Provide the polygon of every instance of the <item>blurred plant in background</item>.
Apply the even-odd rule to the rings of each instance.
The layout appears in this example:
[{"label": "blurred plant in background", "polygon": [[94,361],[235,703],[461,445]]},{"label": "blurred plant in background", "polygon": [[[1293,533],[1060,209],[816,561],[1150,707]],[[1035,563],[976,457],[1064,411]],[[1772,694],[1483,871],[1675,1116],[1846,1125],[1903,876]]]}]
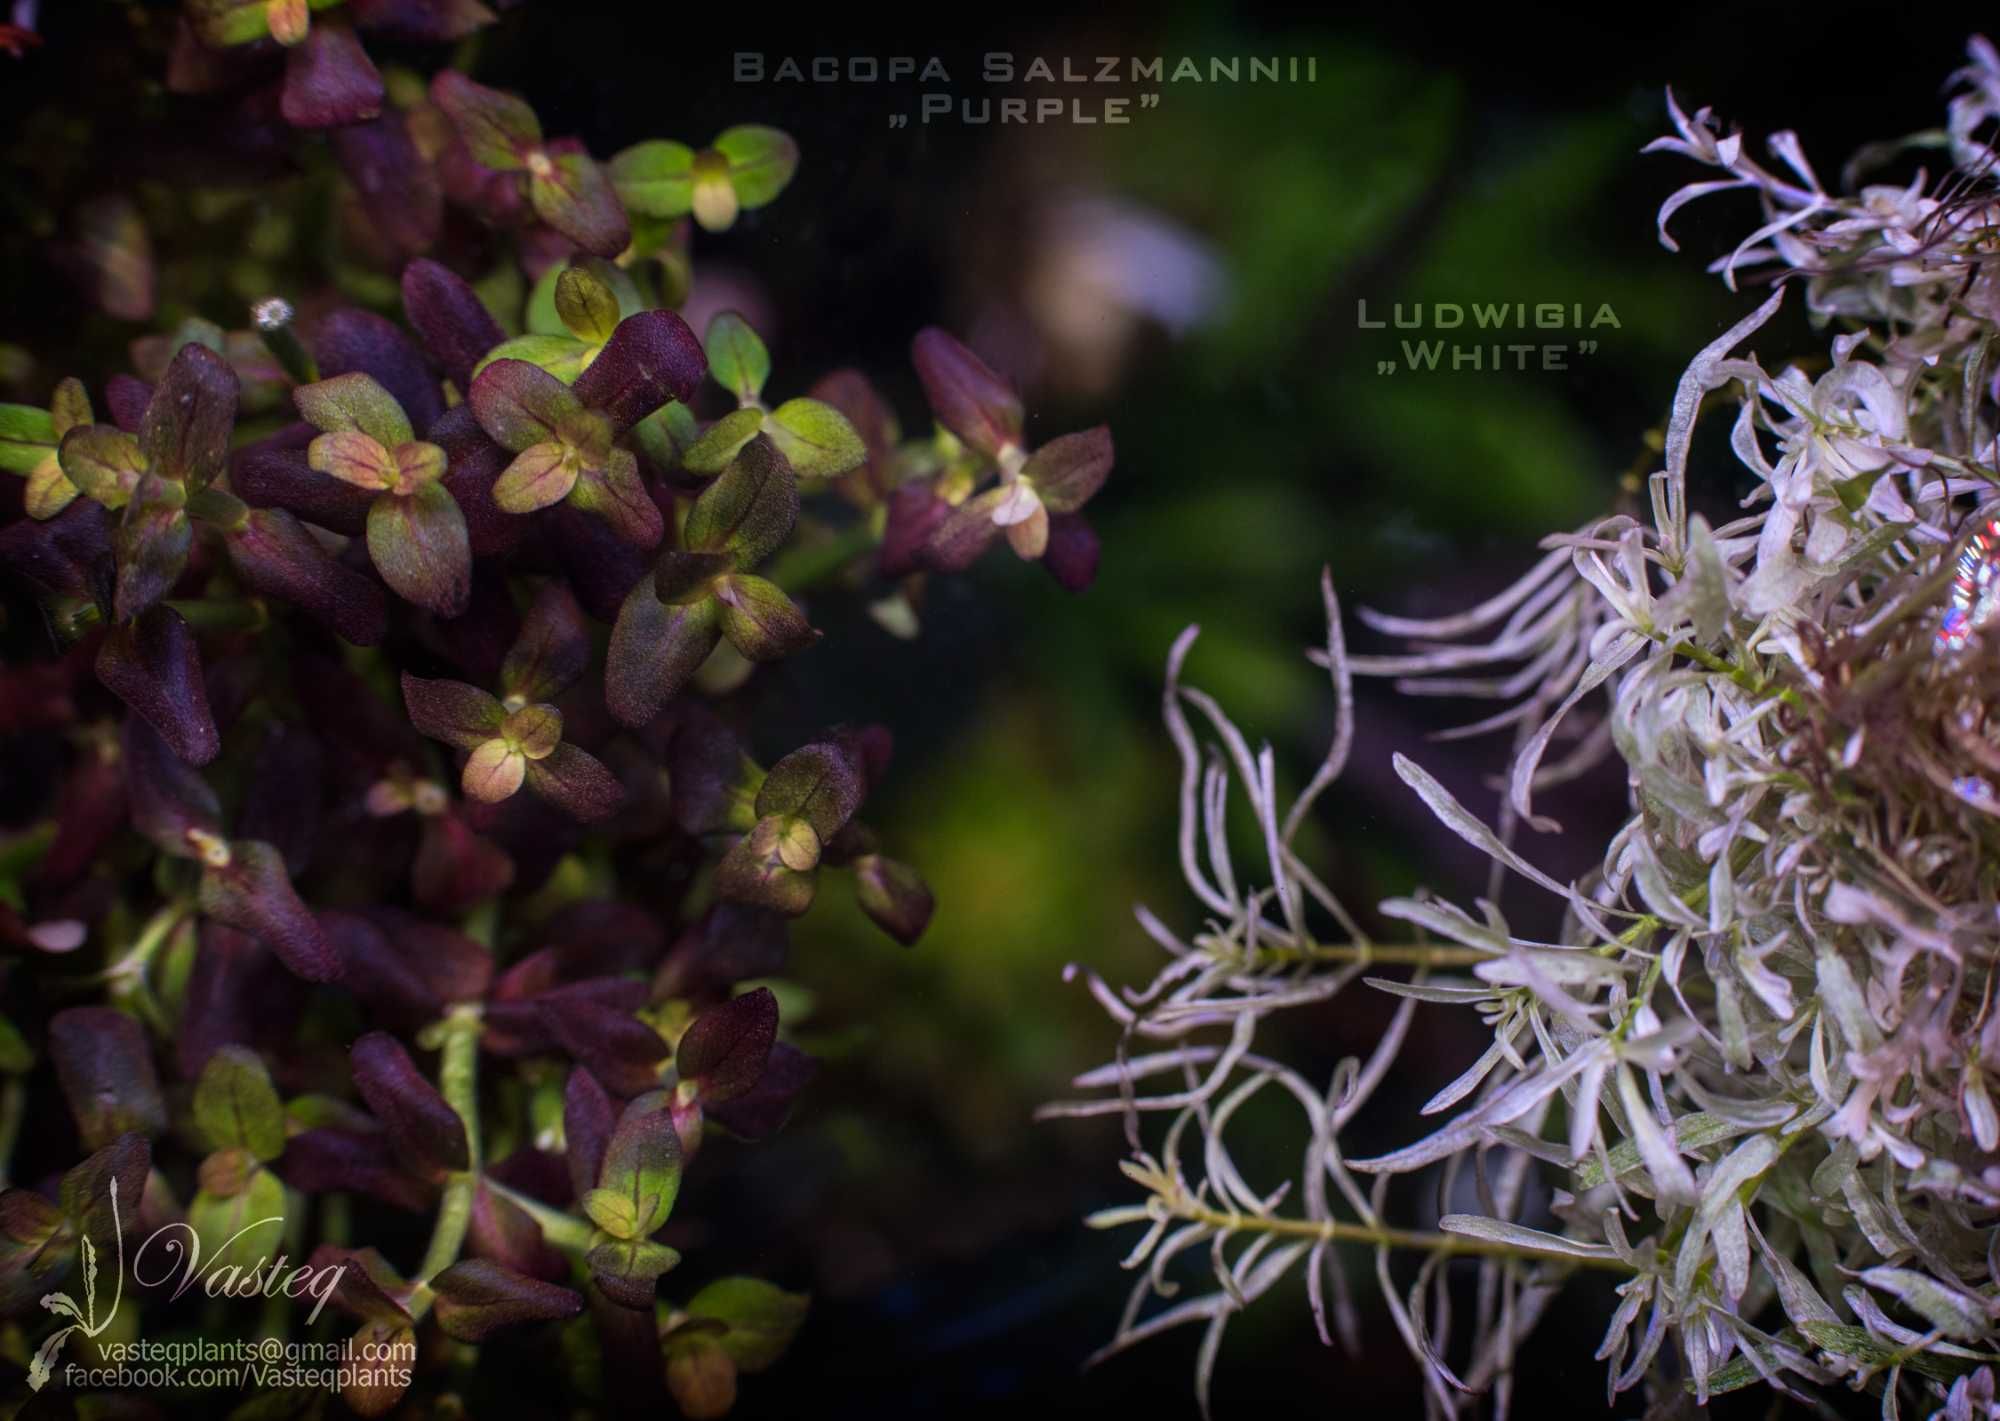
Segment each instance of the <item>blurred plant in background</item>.
[{"label": "blurred plant in background", "polygon": [[[1126,1264],[1141,1271],[1110,1352],[1187,1322],[1206,1324],[1195,1376],[1204,1410],[1225,1328],[1244,1307],[1302,1269],[1322,1338],[1358,1349],[1361,1330],[1341,1254],[1366,1256],[1436,1415],[1510,1406],[1521,1345],[1579,1269],[1620,1280],[1602,1346],[1611,1396],[1644,1385],[1654,1409],[1762,1383],[1801,1400],[1836,1384],[1879,1397],[1882,1414],[1995,1415],[1993,1362],[2000,1361],[2000,1120],[1987,1078],[2000,1062],[1993,984],[2000,949],[1995,628],[2000,626],[2000,420],[1990,248],[2000,220],[1989,137],[2000,114],[2000,55],[1975,38],[1943,128],[1863,155],[1881,164],[1908,147],[1944,150],[1950,173],[1826,190],[1792,132],[1771,138],[1777,172],[1747,157],[1743,137],[1668,101],[1676,132],[1650,146],[1718,168],[1662,205],[1659,232],[1685,203],[1735,188],[1757,194],[1764,222],[1714,266],[1732,287],[1742,270],[1777,281],[1777,291],[1694,358],[1679,382],[1645,521],[1622,513],[1543,541],[1550,554],[1504,593],[1455,618],[1365,618],[1416,645],[1404,656],[1350,656],[1329,577],[1324,593],[1337,720],[1327,760],[1287,804],[1269,745],[1255,751],[1214,699],[1180,680],[1193,628],[1174,646],[1165,714],[1181,762],[1180,863],[1205,925],[1182,934],[1141,909],[1141,923],[1171,959],[1143,990],[1091,989],[1122,1028],[1117,1059],[1075,1081],[1101,1098],[1050,1107],[1050,1114],[1124,1116],[1143,1202],[1098,1213],[1097,1226],[1145,1225]],[[1426,891],[1380,904],[1411,936],[1377,942],[1315,874],[1297,840],[1314,801],[1350,760],[1355,674],[1399,677],[1407,690],[1487,698],[1503,707],[1471,728],[1512,737],[1505,813],[1496,831],[1407,757],[1394,768],[1444,826],[1493,860],[1496,886],[1470,912]],[[1470,1006],[1491,1032],[1491,1047],[1421,1109],[1444,1122],[1412,1145],[1356,1159],[1342,1137],[1409,1049],[1420,1011]],[[1598,867],[1565,883],[1516,848],[1520,826],[1555,831],[1533,798],[1614,753],[1628,775],[1630,819],[1602,844]],[[1358,981],[1402,999],[1378,1044],[1319,1085],[1262,1047],[1267,1017],[1330,999]],[[1719,405],[1734,409],[1730,448],[1756,481],[1740,515],[1714,525],[1691,505],[1688,468],[1697,421]],[[1306,1121],[1302,1171],[1272,1187],[1232,1150],[1234,1121],[1265,1093],[1287,1095]],[[1832,346],[1818,374],[1737,353],[1796,292]],[[1547,940],[1514,929],[1497,904],[1500,872],[1522,876],[1562,903],[1561,928]],[[1183,1301],[1172,1261],[1205,1253],[1215,1286]]]}]

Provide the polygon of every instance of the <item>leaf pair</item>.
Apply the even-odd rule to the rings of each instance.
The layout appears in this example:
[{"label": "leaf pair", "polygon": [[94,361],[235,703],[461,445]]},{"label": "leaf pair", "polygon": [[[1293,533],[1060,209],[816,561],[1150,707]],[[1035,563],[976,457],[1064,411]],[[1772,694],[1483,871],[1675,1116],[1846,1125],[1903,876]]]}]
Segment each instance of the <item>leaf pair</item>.
[{"label": "leaf pair", "polygon": [[723,231],[732,226],[741,210],[761,208],[775,199],[790,181],[798,165],[798,150],[793,140],[779,129],[746,124],[725,130],[709,147],[698,152],[681,143],[664,140],[645,141],[619,153],[609,164],[611,181],[627,209],[650,218],[673,219],[691,214],[708,231]]},{"label": "leaf pair", "polygon": [[622,320],[639,313],[644,307],[633,279],[618,266],[598,258],[584,257],[565,267],[552,267],[535,286],[526,311],[527,333],[497,344],[479,361],[479,370],[496,359],[524,359],[566,383],[573,383],[601,352]]},{"label": "leaf pair", "polygon": [[828,845],[855,815],[866,791],[863,775],[846,748],[830,741],[803,747],[774,764],[756,795],[754,826],[727,851],[717,868],[717,889],[727,898],[791,916],[802,914],[812,903],[816,889],[818,868]]},{"label": "leaf pair", "polygon": [[766,436],[800,477],[835,478],[862,465],[869,451],[842,411],[815,398],[797,397],[768,410],[762,404],[762,392],[770,372],[770,356],[763,342],[740,315],[725,311],[712,319],[704,343],[710,375],[738,399],[740,408],[712,424],[682,453],[680,464],[690,472],[706,475],[718,474],[759,432]]},{"label": "leaf pair", "polygon": [[560,580],[543,584],[500,668],[504,700],[461,682],[402,675],[402,688],[410,719],[420,732],[467,753],[461,784],[467,796],[485,803],[499,803],[525,786],[586,822],[612,813],[624,796],[620,783],[591,754],[563,742],[563,717],[551,702],[586,671],[590,652],[588,627],[573,595]]},{"label": "leaf pair", "polygon": [[780,587],[749,573],[789,537],[797,519],[799,496],[793,471],[767,440],[759,438],[745,445],[726,469],[693,501],[684,524],[685,547],[664,552],[651,579],[640,581],[625,598],[613,630],[606,670],[606,701],[613,714],[628,725],[645,725],[687,682],[724,637],[752,662],[779,659],[812,644],[820,636]]},{"label": "leaf pair", "polygon": [[[190,512],[227,524],[242,516],[242,504],[226,495],[204,496],[226,465],[239,394],[238,377],[223,358],[200,344],[182,345],[146,404],[137,435],[106,425],[70,422],[61,437],[57,461],[68,482],[108,510],[123,514],[112,536],[117,566],[113,610],[118,621],[130,621],[165,597],[183,572],[193,540]],[[88,412],[71,397],[66,418]]]},{"label": "leaf pair", "polygon": [[418,440],[404,407],[372,376],[356,371],[297,388],[292,395],[301,415],[322,433],[307,447],[310,468],[371,495],[366,517],[366,540],[372,562],[390,587],[405,599],[447,618],[461,615],[471,599],[471,552],[466,520],[444,479],[448,460],[439,446]]},{"label": "leaf pair", "polygon": [[1098,492],[1112,468],[1114,452],[1106,426],[1059,437],[1029,455],[1023,444],[1023,409],[1012,386],[949,333],[934,327],[921,331],[912,343],[912,358],[938,423],[1001,471],[1000,484],[963,502],[936,520],[927,537],[927,560],[944,571],[960,571],[970,566],[1002,531],[1019,557],[1040,560],[1051,546],[1051,515],[1073,515]]},{"label": "leaf pair", "polygon": [[271,1254],[283,1226],[284,1185],[266,1166],[283,1154],[286,1138],[284,1110],[261,1059],[245,1048],[226,1046],[212,1054],[196,1084],[193,1105],[195,1127],[212,1151],[198,1168],[198,1191],[188,1207],[188,1221],[200,1240],[202,1260],[246,1268]]},{"label": "leaf pair", "polygon": [[474,161],[497,172],[515,175],[533,211],[541,220],[589,252],[608,259],[618,256],[629,243],[630,229],[624,207],[610,179],[578,144],[545,141],[539,119],[523,100],[478,84],[453,70],[438,73],[431,83],[431,97],[451,122]]},{"label": "leaf pair", "polygon": [[699,1290],[684,1308],[673,1312],[661,1337],[668,1386],[683,1415],[696,1420],[725,1415],[735,1404],[738,1375],[765,1371],[785,1354],[805,1319],[811,1302],[807,1295],[789,1293],[759,1278],[739,1276],[722,1278]]},{"label": "leaf pair", "polygon": [[628,1307],[652,1307],[658,1278],[680,1261],[678,1252],[650,1239],[668,1220],[679,1192],[683,1168],[681,1144],[663,1096],[654,1091],[629,1103],[606,1141],[595,1187],[582,1194],[581,1206],[603,1236],[585,1255],[595,1282],[612,1299]]},{"label": "leaf pair", "polygon": [[661,514],[639,472],[636,456],[618,444],[610,418],[585,406],[573,389],[542,368],[515,358],[492,360],[474,379],[468,400],[486,434],[515,455],[491,489],[494,502],[507,513],[526,514],[566,501],[579,509],[603,517],[622,538],[641,547],[656,546],[665,531]]},{"label": "leaf pair", "polygon": [[79,380],[67,378],[56,387],[47,411],[24,405],[0,404],[0,468],[26,477],[25,508],[31,518],[44,521],[58,515],[80,492],[63,471],[57,450],[69,430],[89,426],[94,419],[87,393]]}]

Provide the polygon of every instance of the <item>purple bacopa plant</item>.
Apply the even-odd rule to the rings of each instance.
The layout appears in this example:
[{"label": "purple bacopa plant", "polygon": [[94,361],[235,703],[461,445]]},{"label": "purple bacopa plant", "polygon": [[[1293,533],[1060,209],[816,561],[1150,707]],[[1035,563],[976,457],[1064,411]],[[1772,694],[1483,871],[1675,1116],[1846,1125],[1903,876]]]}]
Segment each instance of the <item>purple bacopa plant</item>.
[{"label": "purple bacopa plant", "polygon": [[[1194,630],[1172,649],[1164,715],[1182,760],[1180,858],[1195,904],[1192,931],[1140,912],[1169,961],[1143,990],[1088,983],[1121,1028],[1116,1059],[1074,1082],[1089,1098],[1050,1107],[1052,1115],[1124,1114],[1135,1148],[1124,1170],[1143,1196],[1091,1221],[1142,1230],[1127,1263],[1139,1276],[1108,1352],[1189,1323],[1204,1327],[1195,1376],[1203,1407],[1230,1319],[1301,1272],[1323,1340],[1360,1345],[1351,1272],[1371,1273],[1439,1416],[1509,1411],[1520,1346],[1582,1270],[1617,1280],[1600,1348],[1610,1396],[1642,1388],[1649,1416],[1760,1385],[1813,1405],[1846,1387],[1893,1416],[1993,1417],[2000,1346],[2000,1013],[1997,1009],[2000,631],[1993,516],[2000,493],[2000,381],[1994,370],[2000,54],[1975,38],[1942,133],[1868,150],[1863,165],[1941,146],[1951,172],[1827,189],[1793,133],[1770,139],[1775,169],[1751,159],[1743,136],[1668,100],[1674,133],[1650,146],[1715,170],[1666,200],[1659,229],[1686,203],[1736,189],[1757,196],[1762,222],[1714,267],[1731,285],[1752,273],[1770,294],[1690,363],[1671,404],[1645,514],[1621,513],[1546,540],[1547,555],[1510,588],[1462,615],[1426,621],[1363,613],[1369,628],[1413,643],[1403,654],[1350,654],[1330,577],[1324,589],[1337,727],[1331,752],[1292,804],[1279,803],[1275,762],[1180,674]],[[1302,857],[1298,830],[1349,757],[1355,675],[1392,677],[1409,693],[1478,697],[1514,749],[1497,829],[1408,758],[1395,771],[1443,824],[1492,859],[1495,886],[1469,910],[1427,892],[1379,905],[1408,935],[1376,942]],[[1432,1012],[1470,1010],[1491,1030],[1491,1046],[1401,1127],[1408,1144],[1362,1159],[1342,1142]],[[1535,867],[1522,831],[1555,831],[1536,794],[1614,756],[1626,773],[1630,815],[1590,874],[1566,883]],[[1265,1019],[1351,989],[1382,990],[1398,1001],[1380,1045],[1317,1082],[1266,1052]],[[1302,1118],[1302,1171],[1291,1180],[1252,1179],[1232,1154],[1232,1121],[1254,1097],[1282,1095]],[[1754,485],[1738,512],[1711,523],[1688,497],[1691,438],[1703,418],[1731,423],[1729,446]],[[1811,364],[1774,363],[1746,349],[1785,304],[1803,305],[1831,347]],[[1496,904],[1505,875],[1555,897],[1565,912],[1552,941],[1522,936]],[[1247,806],[1260,843],[1251,863],[1233,856],[1232,806]],[[1210,1285],[1184,1291],[1175,1261],[1206,1261]]]},{"label": "purple bacopa plant", "polygon": [[[774,1365],[806,1317],[805,1296],[714,1269],[663,1241],[687,1174],[719,1133],[754,1141],[777,1131],[814,1073],[763,981],[784,972],[789,926],[838,875],[889,937],[913,945],[932,917],[930,890],[863,818],[892,757],[882,728],[833,725],[800,746],[755,743],[739,691],[757,666],[817,649],[801,675],[840,673],[811,615],[824,598],[861,592],[911,618],[922,578],[963,571],[998,532],[1073,589],[1091,581],[1097,542],[1080,510],[1111,468],[1104,430],[1025,448],[1017,393],[944,331],[918,334],[912,355],[939,424],[913,439],[858,370],[767,403],[772,356],[744,319],[724,313],[699,337],[673,309],[687,297],[691,222],[717,232],[779,198],[799,160],[791,139],[765,126],[727,127],[706,149],[648,140],[601,165],[573,140],[548,138],[528,103],[446,68],[425,83],[376,68],[362,42],[389,39],[403,60],[494,22],[475,0],[189,0],[165,72],[168,90],[231,106],[237,140],[297,155],[328,208],[363,215],[336,256],[341,283],[376,293],[366,310],[324,276],[257,301],[238,331],[195,320],[133,343],[137,370],[62,379],[43,406],[0,404],[0,571],[6,575],[6,713],[50,758],[7,790],[18,833],[1,843],[0,1318],[36,1328],[43,1296],[87,1296],[115,1179],[127,1237],[182,1223],[210,1261],[282,1250],[338,1283],[326,1313],[248,1308],[227,1325],[292,1333],[344,1315],[357,1359],[373,1344],[410,1344],[414,1402],[452,1390],[459,1344],[539,1327],[569,1360],[566,1387],[608,1411],[722,1415],[744,1376]],[[428,1219],[429,1246],[403,1257],[361,1231],[368,1218]],[[345,1402],[365,1416],[397,1408],[405,1385],[359,1371]]]}]

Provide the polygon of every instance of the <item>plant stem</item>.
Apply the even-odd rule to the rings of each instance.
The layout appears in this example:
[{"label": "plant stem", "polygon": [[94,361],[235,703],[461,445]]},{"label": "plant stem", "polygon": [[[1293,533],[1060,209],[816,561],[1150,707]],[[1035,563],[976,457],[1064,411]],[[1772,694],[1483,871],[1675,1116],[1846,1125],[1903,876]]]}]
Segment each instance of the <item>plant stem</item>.
[{"label": "plant stem", "polygon": [[1309,942],[1295,946],[1263,945],[1245,957],[1255,965],[1289,965],[1303,963],[1348,963],[1442,967],[1464,967],[1497,960],[1497,954],[1471,946],[1428,944],[1328,944]]},{"label": "plant stem", "polygon": [[171,600],[166,604],[180,614],[192,630],[218,632],[263,630],[270,620],[262,600],[247,598],[242,600],[190,599]]},{"label": "plant stem", "polygon": [[855,558],[874,549],[880,543],[880,533],[870,521],[860,521],[821,542],[794,548],[780,557],[769,571],[769,578],[789,594],[806,591],[838,574]]},{"label": "plant stem", "polygon": [[[478,1048],[481,1029],[480,1008],[476,1003],[462,1003],[452,1007],[438,1029],[443,1041],[438,1088],[462,1121],[467,1143],[468,1167],[449,1176],[440,1201],[431,1239],[415,1279],[425,1285],[455,1262],[463,1246],[478,1185],[481,1162],[477,1089]],[[420,1290],[411,1307],[427,1309],[428,1293]]]},{"label": "plant stem", "polygon": [[1465,1235],[1379,1227],[1341,1221],[1236,1215],[1192,1203],[1177,1211],[1181,1216],[1226,1233],[1257,1232],[1283,1236],[1419,1251],[1441,1256],[1481,1256],[1550,1262],[1629,1274],[1635,1270],[1621,1258],[1587,1256],[1506,1243]]}]

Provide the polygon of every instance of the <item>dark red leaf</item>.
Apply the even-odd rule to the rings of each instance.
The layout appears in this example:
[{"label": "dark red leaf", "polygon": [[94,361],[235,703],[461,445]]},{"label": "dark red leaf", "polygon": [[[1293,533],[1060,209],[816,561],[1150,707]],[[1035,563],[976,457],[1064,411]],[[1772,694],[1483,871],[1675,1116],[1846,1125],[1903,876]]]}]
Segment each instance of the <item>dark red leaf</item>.
[{"label": "dark red leaf", "polygon": [[190,839],[191,832],[216,837],[221,834],[221,807],[216,795],[197,770],[176,755],[166,741],[138,714],[127,715],[121,734],[121,755],[134,827],[167,854],[192,858],[198,852]]},{"label": "dark red leaf", "polygon": [[607,415],[619,433],[672,400],[687,401],[700,386],[707,371],[706,357],[698,337],[676,313],[662,310],[648,310],[622,320],[599,355],[576,381],[573,390],[582,403]]},{"label": "dark red leaf", "polygon": [[695,1020],[681,1039],[675,1054],[675,1065],[683,1081],[695,1082],[703,1107],[741,1097],[761,1079],[775,1042],[779,1019],[777,997],[767,988],[759,988],[709,1009]]},{"label": "dark red leaf", "polygon": [[583,1309],[583,1297],[571,1289],[522,1274],[489,1259],[479,1258],[459,1261],[431,1281],[439,1325],[447,1335],[466,1342],[480,1342],[499,1329],[530,1322],[557,1320],[578,1315]]},{"label": "dark red leaf", "polygon": [[[369,646],[379,644],[386,630],[387,599],[379,582],[337,561],[291,513],[280,507],[254,508],[243,525],[226,533],[225,545],[233,565],[248,585],[261,594],[297,605],[354,645]],[[330,485],[346,488],[340,481],[314,474]]]},{"label": "dark red leaf", "polygon": [[374,118],[382,112],[385,96],[382,78],[352,30],[339,18],[324,15],[312,21],[304,42],[288,50],[280,109],[287,123],[299,128],[333,128]]},{"label": "dark red leaf", "polygon": [[251,506],[285,509],[304,521],[346,536],[362,535],[373,496],[370,492],[309,468],[305,446],[314,432],[309,425],[300,424],[267,441],[241,449],[232,464],[231,489]]},{"label": "dark red leaf", "polygon": [[434,913],[458,914],[505,891],[513,881],[515,871],[512,860],[499,846],[475,832],[455,810],[425,818],[419,847],[412,869],[412,890],[418,903]]},{"label": "dark red leaf", "polygon": [[443,398],[437,382],[422,354],[398,325],[381,316],[353,308],[342,308],[329,313],[315,328],[311,344],[323,380],[357,371],[369,375],[399,403],[415,431],[426,431],[443,411]]},{"label": "dark red leaf", "polygon": [[430,1176],[466,1169],[470,1159],[464,1124],[452,1107],[421,1072],[399,1041],[386,1032],[374,1031],[358,1039],[350,1051],[355,1086],[382,1125],[399,1158],[409,1167]]},{"label": "dark red leaf", "polygon": [[765,1072],[754,1088],[733,1100],[718,1105],[708,1111],[708,1119],[737,1137],[753,1141],[769,1135],[782,1126],[790,1111],[794,1099],[819,1071],[817,1061],[783,1041],[773,1047]]},{"label": "dark red leaf", "polygon": [[139,440],[153,474],[195,487],[206,484],[225,468],[241,390],[237,375],[223,356],[193,341],[178,348],[147,404],[140,425]]},{"label": "dark red leaf", "polygon": [[617,1122],[617,1111],[610,1096],[592,1074],[582,1065],[571,1070],[565,1086],[563,1123],[569,1170],[574,1196],[578,1198],[595,1186],[601,1170],[605,1150]]},{"label": "dark red leaf", "polygon": [[220,865],[211,863],[204,869],[198,896],[203,915],[256,936],[265,942],[296,975],[310,982],[334,981],[341,975],[342,961],[296,893],[278,851],[269,844],[240,839],[229,844],[229,862]]},{"label": "dark red leaf", "polygon": [[426,258],[411,262],[402,272],[401,293],[407,318],[420,335],[428,351],[462,393],[470,387],[472,367],[506,337],[471,285],[442,265]]},{"label": "dark red leaf", "polygon": [[[49,1022],[48,1050],[64,1097],[85,1147],[96,1151],[128,1131],[147,1136],[159,1135],[168,1127],[166,1110],[145,1031],[133,1017],[109,1007],[75,1007],[57,1013]],[[136,1194],[126,1205],[136,1206]]]},{"label": "dark red leaf", "polygon": [[319,828],[323,787],[323,756],[318,741],[304,729],[274,720],[269,723],[250,771],[237,819],[236,830],[244,838],[268,842],[278,849],[291,875],[303,874],[310,863]]},{"label": "dark red leaf", "polygon": [[1098,536],[1083,513],[1053,514],[1049,521],[1049,542],[1040,562],[1065,590],[1075,593],[1085,591],[1095,579],[1100,559],[1101,546]]},{"label": "dark red leaf", "polygon": [[193,765],[207,764],[220,752],[220,735],[210,709],[197,642],[181,616],[170,607],[156,606],[132,622],[116,626],[107,633],[96,658],[96,671],[101,682],[154,728],[179,757]]},{"label": "dark red leaf", "polygon": [[918,333],[912,344],[912,359],[936,419],[973,449],[992,459],[1004,445],[1020,443],[1022,413],[1020,402],[1012,387],[963,344],[938,327],[929,327]]},{"label": "dark red leaf", "polygon": [[443,195],[434,169],[419,151],[411,135],[406,115],[388,108],[374,119],[334,129],[328,137],[333,153],[348,181],[353,185],[371,224],[401,252],[409,255],[427,250],[436,242],[443,222]]},{"label": "dark red leaf", "polygon": [[277,1171],[293,1187],[307,1193],[360,1192],[414,1213],[433,1206],[436,1189],[402,1168],[384,1132],[360,1132],[328,1128],[312,1128],[291,1136]]},{"label": "dark red leaf", "polygon": [[468,1246],[478,1257],[492,1260],[526,1276],[552,1282],[566,1280],[571,1274],[565,1257],[545,1241],[540,1228],[529,1214],[482,1183],[477,1187],[468,1233]]}]

